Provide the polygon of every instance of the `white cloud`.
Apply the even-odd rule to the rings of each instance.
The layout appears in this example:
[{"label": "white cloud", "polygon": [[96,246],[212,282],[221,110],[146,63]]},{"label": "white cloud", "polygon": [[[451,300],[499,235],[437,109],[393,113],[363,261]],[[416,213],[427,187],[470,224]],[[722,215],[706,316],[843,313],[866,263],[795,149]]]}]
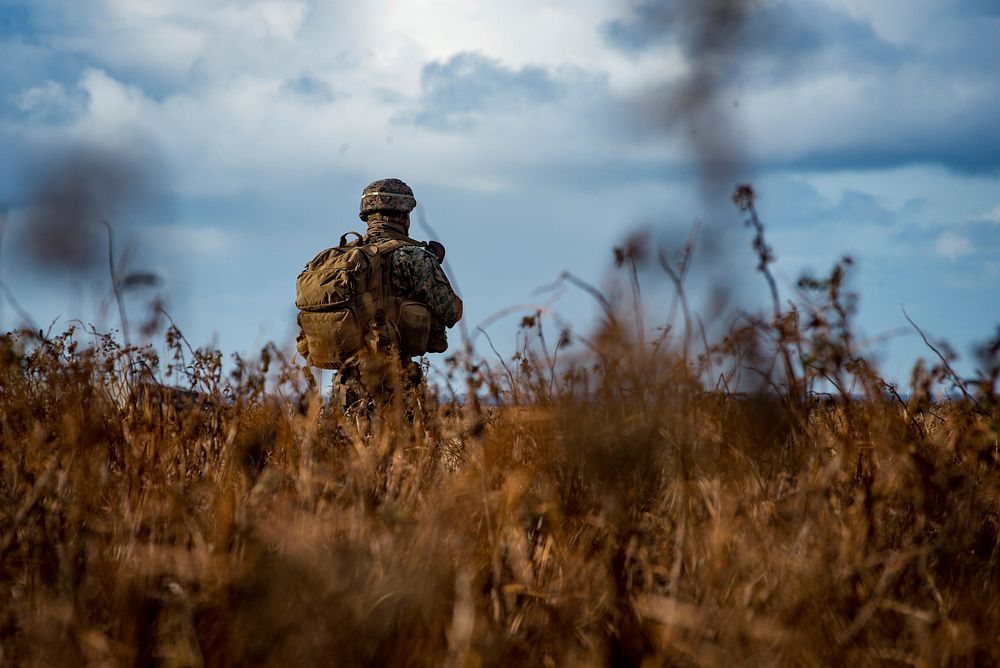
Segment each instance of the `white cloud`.
[{"label": "white cloud", "polygon": [[[106,67],[118,67],[160,78],[180,80],[201,56],[206,47],[208,35],[200,27],[176,21],[168,17],[157,17],[116,10],[108,6],[77,18],[84,24],[74,30],[63,29],[49,38],[49,42],[60,52],[86,55],[96,63]],[[133,10],[148,3],[129,3]]]},{"label": "white cloud", "polygon": [[983,221],[1000,224],[1000,203],[991,209],[982,213],[974,215],[969,217],[968,222]]},{"label": "white cloud", "polygon": [[114,137],[123,131],[130,129],[136,124],[150,111],[152,104],[139,87],[122,84],[102,70],[90,69],[83,73],[79,85],[86,93],[88,98],[87,113],[79,127],[81,133],[92,134],[93,138],[109,143],[114,143]]},{"label": "white cloud", "polygon": [[[159,0],[149,3],[126,0],[98,0],[77,6],[58,4],[49,0],[50,8],[44,20],[51,31],[45,39],[60,52],[84,56],[94,64],[114,73],[125,72],[163,84],[182,85],[193,72],[209,77],[240,72],[265,71],[294,62],[288,56],[289,50],[316,55],[326,45],[316,39],[311,42],[311,49],[295,48],[310,11],[306,0]],[[350,27],[345,25],[329,37],[350,34]]]},{"label": "white cloud", "polygon": [[56,82],[47,81],[42,84],[34,87],[20,94],[17,98],[17,106],[24,111],[33,111],[43,108],[64,108],[69,105],[69,97],[64,86]]},{"label": "white cloud", "polygon": [[943,161],[954,166],[976,168],[982,148],[998,141],[986,131],[989,126],[987,113],[1000,97],[1000,87],[976,74],[932,72],[920,62],[893,69],[872,71],[865,76],[844,72],[834,72],[747,91],[740,99],[740,111],[733,116],[744,122],[758,159],[763,161],[814,160],[817,167],[851,166],[857,167]]},{"label": "white cloud", "polygon": [[822,0],[828,5],[845,10],[853,16],[864,19],[884,38],[898,44],[907,42],[924,22],[928,20],[930,6],[939,2],[939,0],[924,0],[920,3],[915,3],[910,0],[881,0],[875,3],[868,0]]},{"label": "white cloud", "polygon": [[[621,129],[628,121],[609,112],[621,95],[680,75],[686,68],[676,47],[627,54],[606,44],[600,26],[625,10],[616,0],[568,0],[465,3],[454,0],[405,0],[386,7],[365,3],[288,0],[162,0],[152,4],[126,0],[100,0],[88,10],[66,9],[53,43],[100,65],[85,72],[78,83],[90,101],[73,129],[74,138],[123,143],[142,133],[162,147],[186,192],[223,192],[260,180],[262,171],[289,173],[323,170],[364,173],[390,163],[401,172],[417,170],[430,182],[494,188],[520,179],[526,168],[555,170],[568,163],[619,166],[646,161],[683,167],[686,157],[676,134],[626,139]],[[874,70],[865,77],[835,71],[783,84],[768,83],[733,93],[741,102],[734,115],[751,138],[758,158],[778,161],[855,152],[874,160],[864,149],[913,147],[912,137],[936,137],[966,126],[968,108],[991,109],[990,96],[974,78],[946,77],[946,90],[925,81],[934,74],[919,64],[890,73]],[[420,105],[422,68],[430,61],[444,62],[461,52],[481,54],[512,70],[541,66],[574,94],[543,109],[485,109],[474,130],[455,137],[394,122],[401,113]],[[310,77],[335,94],[309,100],[290,91],[288,83]],[[58,88],[24,93],[23,104],[58,106]],[[876,17],[854,1],[836,0],[875,22],[888,21],[900,7]]]},{"label": "white cloud", "polygon": [[[629,152],[593,112],[601,102],[603,78],[586,77],[574,67],[552,71],[552,77],[566,92],[559,104],[545,104],[526,113],[523,109],[484,110],[475,132],[457,134],[417,128],[397,120],[400,112],[418,103],[414,97],[402,96],[390,104],[382,98],[378,85],[384,80],[363,69],[346,66],[341,71],[324,73],[321,83],[344,93],[319,100],[289,92],[289,84],[302,70],[289,68],[287,73],[234,76],[212,85],[188,89],[154,99],[138,86],[125,83],[103,69],[86,69],[77,83],[83,111],[72,122],[59,126],[39,122],[30,129],[46,142],[62,138],[112,149],[127,149],[138,141],[151,141],[167,159],[182,194],[223,194],[260,182],[262,173],[281,173],[285,179],[319,171],[380,172],[389,164],[398,173],[420,173],[423,181],[492,190],[511,184],[526,168],[541,169],[557,160],[582,164],[598,162],[603,153],[611,161]],[[58,84],[26,92],[23,104],[40,105],[44,99],[57,100],[67,92]]]},{"label": "white cloud", "polygon": [[275,38],[287,41],[294,39],[302,25],[307,13],[306,2],[291,0],[266,0],[261,2],[256,2],[243,6],[229,6],[222,10],[221,15],[231,29]]},{"label": "white cloud", "polygon": [[965,256],[972,254],[974,250],[972,243],[967,237],[952,231],[946,231],[939,236],[934,244],[934,251],[941,256],[953,261]]}]

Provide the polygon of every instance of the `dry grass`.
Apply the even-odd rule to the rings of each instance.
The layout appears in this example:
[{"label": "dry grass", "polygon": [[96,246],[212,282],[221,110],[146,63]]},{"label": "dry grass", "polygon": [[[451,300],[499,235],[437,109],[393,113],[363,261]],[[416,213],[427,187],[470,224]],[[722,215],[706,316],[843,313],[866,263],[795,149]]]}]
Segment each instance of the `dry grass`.
[{"label": "dry grass", "polygon": [[[585,352],[559,362],[536,317],[523,322],[532,343],[502,365],[459,354],[449,364],[450,382],[477,390],[484,402],[447,403],[412,395],[370,424],[330,414],[298,368],[270,347],[224,376],[218,352],[191,349],[175,329],[168,331],[167,360],[90,331],[46,340],[25,332],[0,339],[0,651],[9,665],[634,665],[988,665],[1000,662],[1000,461],[998,457],[997,350],[984,349],[982,380],[960,401],[932,401],[934,389],[956,381],[947,362],[916,370],[907,402],[895,397],[853,348],[850,300],[842,294],[842,265],[828,279],[804,281],[801,305],[749,320],[697,358],[665,343],[640,344],[622,314],[610,311]],[[750,395],[724,390],[750,364],[774,384]],[[635,247],[618,252],[625,269],[643,261]],[[183,395],[157,383],[180,380],[196,391]],[[761,229],[761,270],[770,264]],[[755,220],[752,197],[740,205]]]}]

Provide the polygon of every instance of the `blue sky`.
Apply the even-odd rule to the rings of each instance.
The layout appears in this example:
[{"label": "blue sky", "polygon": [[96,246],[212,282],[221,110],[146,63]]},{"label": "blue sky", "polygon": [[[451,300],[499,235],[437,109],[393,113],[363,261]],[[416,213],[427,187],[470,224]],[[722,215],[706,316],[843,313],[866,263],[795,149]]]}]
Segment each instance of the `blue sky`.
[{"label": "blue sky", "polygon": [[[0,274],[40,324],[73,317],[116,327],[103,268],[101,217],[112,221],[130,269],[156,272],[174,318],[195,344],[214,342],[225,351],[249,352],[271,338],[286,346],[293,336],[295,275],[312,255],[362,223],[355,217],[361,188],[376,178],[400,177],[413,186],[423,214],[448,246],[450,270],[463,296],[470,329],[510,304],[547,304],[553,295],[534,293],[566,270],[602,285],[612,268],[611,248],[639,226],[654,230],[654,239],[677,244],[699,220],[701,253],[691,291],[701,298],[720,280],[731,288],[734,309],[764,306],[767,286],[754,274],[748,234],[725,198],[736,179],[753,181],[776,256],[779,287],[788,298],[801,271],[821,273],[845,252],[858,261],[851,286],[861,293],[860,330],[869,338],[905,325],[900,304],[932,335],[949,340],[964,357],[1000,323],[1000,45],[1000,3],[993,1],[760,0],[736,15],[703,11],[714,3],[592,0],[406,1],[379,4],[312,0],[0,1],[0,201],[8,210]],[[68,201],[76,213],[72,227],[49,230],[66,271],[38,270],[26,229],[58,218]],[[872,347],[888,377],[906,381],[913,358],[927,353],[914,335]],[[584,332],[595,311],[587,296],[569,289],[550,306]],[[516,317],[489,328],[502,350],[512,349]],[[2,305],[0,327],[20,324],[9,305]],[[648,298],[666,300],[653,274]],[[129,303],[137,320],[148,291]]]}]

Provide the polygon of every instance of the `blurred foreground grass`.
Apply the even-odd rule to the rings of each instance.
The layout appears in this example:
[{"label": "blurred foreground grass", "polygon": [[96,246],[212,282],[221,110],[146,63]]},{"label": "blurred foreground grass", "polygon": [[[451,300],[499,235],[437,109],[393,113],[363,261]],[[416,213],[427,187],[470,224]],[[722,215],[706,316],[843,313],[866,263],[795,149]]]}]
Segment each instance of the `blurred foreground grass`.
[{"label": "blurred foreground grass", "polygon": [[[0,338],[0,657],[8,665],[706,665],[994,665],[1000,662],[1000,410],[995,394],[1000,346],[984,347],[977,383],[957,379],[947,362],[918,366],[906,394],[882,382],[855,348],[841,264],[826,279],[804,279],[798,307],[774,305],[773,318],[747,318],[696,356],[688,352],[695,322],[686,316],[684,345],[640,341],[629,316],[610,309],[583,353],[555,360],[567,337],[548,349],[537,316],[522,323],[534,343],[500,364],[462,353],[451,358],[444,382],[457,384],[450,401],[415,392],[371,421],[332,414],[299,367],[271,347],[224,375],[218,351],[191,348],[174,327],[167,334],[168,360],[93,331],[47,337],[20,331]],[[728,390],[748,364],[764,379],[756,392]],[[626,270],[644,260],[636,248],[618,251]],[[769,258],[761,227],[758,254],[766,278]],[[948,399],[941,388],[960,387],[961,399]],[[664,254],[668,276],[683,276]],[[183,380],[190,393],[162,384]],[[742,208],[755,221],[751,198]]]}]

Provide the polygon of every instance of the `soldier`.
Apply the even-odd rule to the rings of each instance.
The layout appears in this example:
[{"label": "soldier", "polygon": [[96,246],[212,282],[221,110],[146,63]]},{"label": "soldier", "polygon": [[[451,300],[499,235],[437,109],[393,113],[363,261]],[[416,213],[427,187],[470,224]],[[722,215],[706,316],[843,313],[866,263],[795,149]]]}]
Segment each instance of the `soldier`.
[{"label": "soldier", "polygon": [[417,241],[409,237],[409,214],[417,204],[409,185],[398,179],[382,179],[369,184],[362,193],[359,216],[368,225],[366,234],[349,243],[344,235],[339,246],[322,252],[308,264],[297,281],[300,332],[297,338],[297,350],[311,365],[337,370],[333,398],[345,409],[365,404],[371,409],[389,402],[396,379],[392,360],[399,354],[401,383],[413,387],[421,382],[420,366],[410,358],[428,352],[442,352],[448,347],[444,329],[453,327],[462,315],[462,301],[453,290],[439,263],[444,249],[440,244]]}]

